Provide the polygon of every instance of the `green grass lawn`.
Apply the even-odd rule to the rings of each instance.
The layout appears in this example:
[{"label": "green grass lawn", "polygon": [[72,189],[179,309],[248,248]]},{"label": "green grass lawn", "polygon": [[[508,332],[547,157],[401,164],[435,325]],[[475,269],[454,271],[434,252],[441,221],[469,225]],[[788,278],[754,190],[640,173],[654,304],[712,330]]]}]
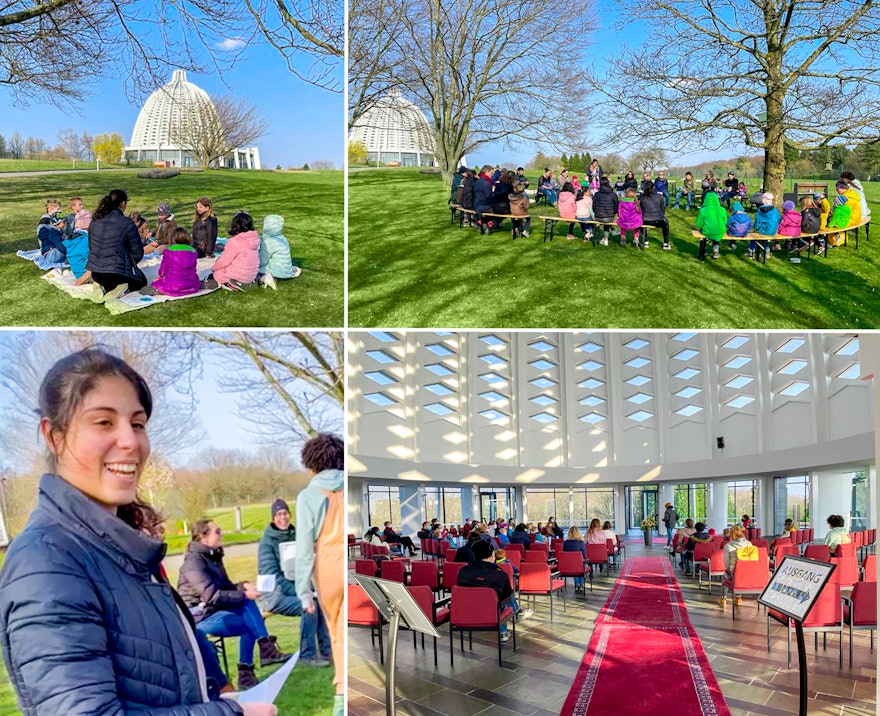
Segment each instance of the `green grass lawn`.
[{"label": "green grass lawn", "polygon": [[[299,716],[317,716],[332,712],[334,688],[332,682],[333,668],[306,667],[297,664],[276,701],[280,714],[295,714]],[[267,627],[270,633],[278,637],[279,648],[289,653],[295,652],[299,647],[299,619],[273,616],[267,620]],[[225,559],[225,565],[232,581],[255,580],[257,572],[256,546],[253,556]],[[4,664],[0,660],[0,713],[4,716],[19,715],[14,692],[8,678]],[[238,639],[228,637],[225,641],[231,671],[237,662]],[[275,671],[279,666],[272,666],[262,670],[257,666],[257,677],[261,679]],[[176,570],[169,570],[169,582],[176,586],[178,574]]]},{"label": "green grass lawn", "polygon": [[[96,169],[96,162],[92,161],[88,161],[76,160],[76,167],[72,160],[41,160],[0,158],[0,172],[15,172],[76,169]],[[115,168],[125,166],[121,165],[101,163],[101,168]],[[147,162],[142,164],[147,167]],[[149,167],[153,166],[150,162]]]},{"label": "green grass lawn", "polygon": [[[595,248],[581,241],[565,241],[567,224],[558,224],[553,243],[542,244],[543,222],[533,217],[531,237],[511,242],[508,227],[490,236],[451,226],[446,194],[439,175],[420,174],[414,169],[359,171],[349,175],[349,326],[419,327],[664,328],[873,328],[880,325],[880,234],[858,246],[830,250],[828,258],[806,259],[796,265],[776,254],[765,265],[745,259],[743,242],[736,253],[723,248],[721,259],[698,262],[698,242],[690,236],[697,212],[669,209],[671,252],[661,251],[660,229],[651,231],[651,247],[645,252],[616,245]],[[877,182],[864,184],[875,215],[880,216]],[[532,216],[556,214],[556,209],[532,208]]]},{"label": "green grass lawn", "polygon": [[[0,325],[149,327],[232,326],[342,326],[344,316],[343,175],[342,171],[289,173],[216,171],[183,174],[168,180],[136,179],[137,169],[109,173],[87,172],[0,179],[0,273],[3,277],[3,301],[0,305]],[[251,212],[260,231],[264,215],[276,213],[285,217],[285,234],[291,242],[294,263],[302,267],[303,274],[295,280],[278,282],[278,290],[261,289],[245,293],[218,291],[207,296],[171,302],[113,317],[103,306],[71,297],[41,279],[38,267],[15,256],[16,251],[37,248],[36,227],[47,197],[61,197],[65,208],[70,195],[83,195],[87,208],[94,209],[101,196],[119,186],[129,192],[129,210],[142,210],[153,224],[159,201],[169,201],[180,223],[190,228],[196,200],[202,196],[212,197],[219,218],[220,236],[225,236],[232,215],[241,209]]]}]

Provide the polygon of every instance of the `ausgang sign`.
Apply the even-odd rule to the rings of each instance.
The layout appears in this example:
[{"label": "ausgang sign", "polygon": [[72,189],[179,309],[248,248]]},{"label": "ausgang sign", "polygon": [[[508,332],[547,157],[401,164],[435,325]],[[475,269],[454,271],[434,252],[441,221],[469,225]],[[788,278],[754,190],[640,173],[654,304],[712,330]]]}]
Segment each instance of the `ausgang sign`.
[{"label": "ausgang sign", "polygon": [[776,610],[800,622],[807,616],[815,601],[836,566],[835,564],[798,557],[786,556],[781,564],[772,575],[768,584],[758,599],[759,603]]}]

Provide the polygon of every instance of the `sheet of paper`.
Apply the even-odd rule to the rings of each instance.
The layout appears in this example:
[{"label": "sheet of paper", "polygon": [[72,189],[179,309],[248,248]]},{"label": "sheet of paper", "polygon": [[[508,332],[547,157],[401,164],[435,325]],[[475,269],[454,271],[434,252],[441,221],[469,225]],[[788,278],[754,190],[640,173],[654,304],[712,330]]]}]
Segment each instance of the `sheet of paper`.
[{"label": "sheet of paper", "polygon": [[261,593],[268,593],[274,591],[276,584],[276,578],[274,574],[267,575],[258,575],[256,585],[257,591]]},{"label": "sheet of paper", "polygon": [[274,703],[279,693],[299,658],[299,651],[298,651],[274,673],[262,681],[256,686],[243,692],[224,694],[224,698],[229,698],[240,703]]},{"label": "sheet of paper", "polygon": [[279,545],[280,558],[283,575],[289,580],[295,581],[296,553],[296,541],[292,542],[286,542]]}]

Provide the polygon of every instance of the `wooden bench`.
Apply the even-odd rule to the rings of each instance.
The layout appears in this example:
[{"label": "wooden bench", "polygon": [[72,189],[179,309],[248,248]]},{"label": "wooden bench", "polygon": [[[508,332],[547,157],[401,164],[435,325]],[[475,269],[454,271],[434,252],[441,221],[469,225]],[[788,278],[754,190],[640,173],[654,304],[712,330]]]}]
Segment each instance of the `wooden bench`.
[{"label": "wooden bench", "polygon": [[[472,209],[465,209],[456,204],[451,204],[449,208],[451,212],[451,222],[454,226],[456,213],[459,213],[459,228],[463,228],[464,217],[467,216],[477,217],[477,212]],[[485,212],[481,216],[497,219],[500,221],[505,219],[516,220],[524,220],[531,217],[525,216],[521,216],[509,214],[500,214]],[[512,228],[512,238],[516,239],[516,231]],[[483,227],[480,225],[480,233],[484,233]]]},{"label": "wooden bench", "polygon": [[[611,221],[602,221],[594,219],[583,221],[567,219],[557,216],[539,216],[538,218],[544,221],[544,232],[543,241],[545,244],[548,240],[553,241],[553,233],[557,223],[564,223],[587,224],[603,231],[608,228],[619,228],[615,220]],[[649,242],[648,233],[649,229],[659,228],[652,225],[643,225],[639,227],[641,232],[638,245],[641,251],[645,248],[645,244]],[[598,244],[598,235],[599,231],[594,231],[591,242],[594,247]]]}]

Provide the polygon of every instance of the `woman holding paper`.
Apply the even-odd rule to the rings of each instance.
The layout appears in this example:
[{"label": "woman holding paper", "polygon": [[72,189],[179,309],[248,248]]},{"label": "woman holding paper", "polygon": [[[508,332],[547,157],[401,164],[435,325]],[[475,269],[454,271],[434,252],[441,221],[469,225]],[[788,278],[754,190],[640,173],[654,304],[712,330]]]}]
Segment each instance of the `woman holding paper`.
[{"label": "woman holding paper", "polygon": [[254,601],[260,596],[255,586],[247,582],[236,584],[231,582],[223,565],[222,530],[212,520],[197,520],[193,526],[192,537],[179,573],[178,588],[180,594],[196,621],[196,628],[205,634],[227,637],[239,636],[238,690],[250,689],[258,683],[254,670],[254,645],[259,644],[260,668],[285,661],[292,656],[278,651],[274,638],[269,635],[259,608]]},{"label": "woman holding paper", "polygon": [[149,510],[137,497],[137,485],[151,450],[146,427],[152,411],[152,396],[143,378],[122,360],[99,349],[87,349],[61,359],[49,370],[39,390],[40,433],[48,450],[49,473],[41,477],[38,503],[26,527],[9,548],[0,579],[0,646],[23,715],[55,714],[73,715],[148,712],[154,716],[273,716],[277,711],[271,704],[238,704],[226,699],[211,702],[191,616],[160,573],[159,565],[166,551],[163,543],[144,534]]}]

